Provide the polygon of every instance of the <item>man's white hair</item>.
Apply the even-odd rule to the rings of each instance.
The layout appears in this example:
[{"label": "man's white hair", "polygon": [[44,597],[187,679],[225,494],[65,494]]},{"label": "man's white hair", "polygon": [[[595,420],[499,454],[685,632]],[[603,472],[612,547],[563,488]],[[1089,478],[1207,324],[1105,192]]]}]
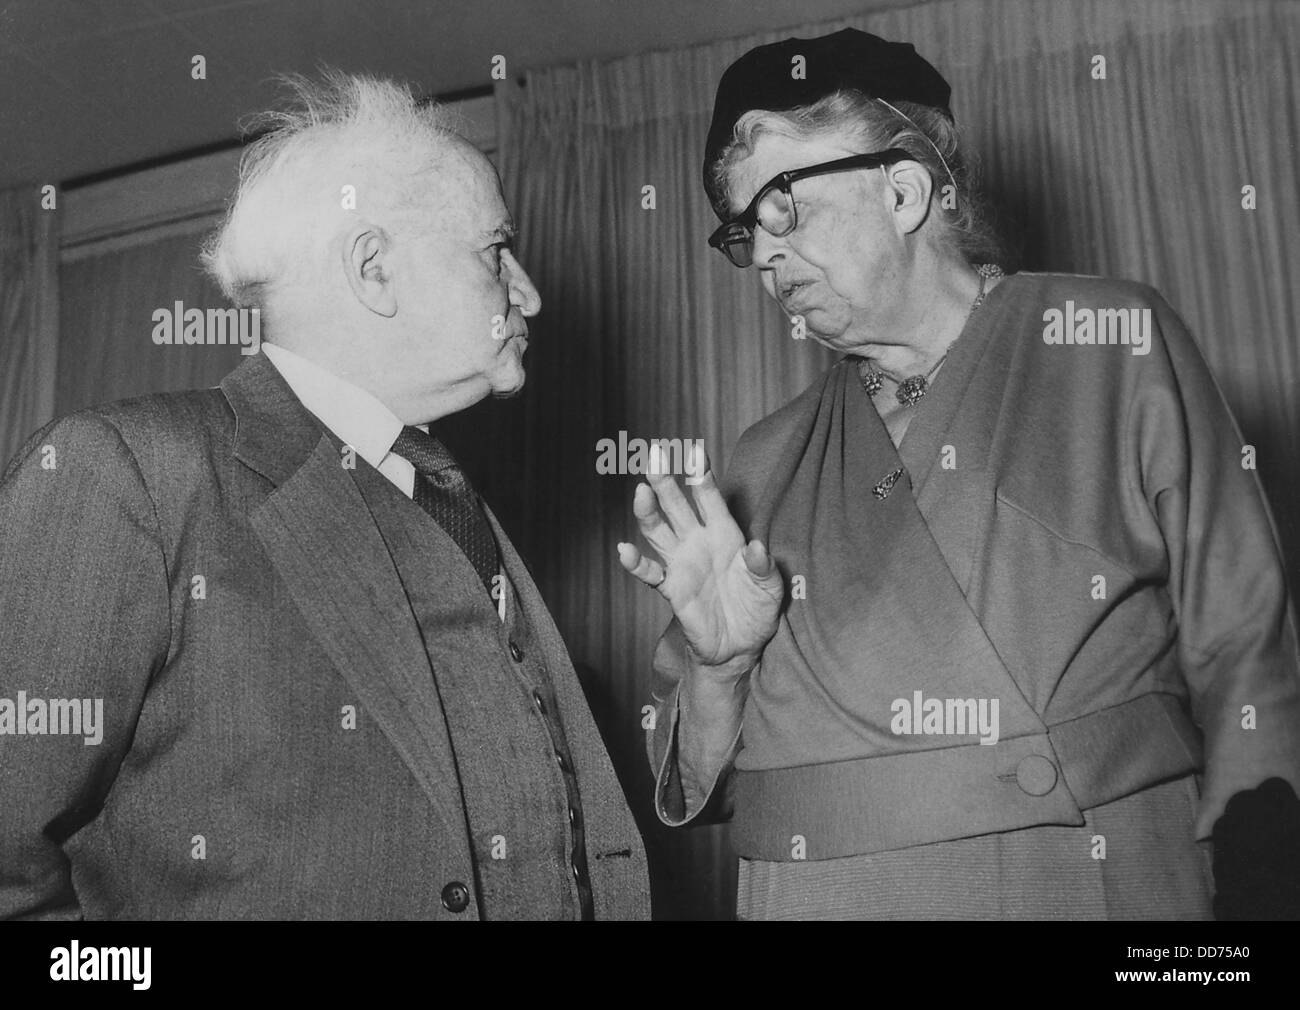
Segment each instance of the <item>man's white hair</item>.
[{"label": "man's white hair", "polygon": [[240,163],[239,180],[222,227],[207,243],[200,259],[209,273],[237,306],[262,306],[270,290],[280,283],[311,276],[330,240],[360,215],[378,226],[393,227],[408,216],[431,212],[437,195],[430,191],[431,174],[462,141],[452,127],[451,116],[441,107],[423,100],[408,86],[381,79],[329,69],[315,79],[290,74],[280,78],[293,95],[286,107],[253,116],[244,129],[262,134],[245,150]]}]

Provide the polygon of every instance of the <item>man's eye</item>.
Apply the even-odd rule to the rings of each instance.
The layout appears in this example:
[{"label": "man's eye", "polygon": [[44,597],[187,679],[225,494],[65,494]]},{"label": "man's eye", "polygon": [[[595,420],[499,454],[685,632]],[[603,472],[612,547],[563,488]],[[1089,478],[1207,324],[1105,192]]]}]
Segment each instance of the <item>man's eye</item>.
[{"label": "man's eye", "polygon": [[513,261],[515,246],[515,241],[513,238],[499,244],[497,252],[498,270],[499,273],[503,257],[503,253],[507,253],[511,256]]}]

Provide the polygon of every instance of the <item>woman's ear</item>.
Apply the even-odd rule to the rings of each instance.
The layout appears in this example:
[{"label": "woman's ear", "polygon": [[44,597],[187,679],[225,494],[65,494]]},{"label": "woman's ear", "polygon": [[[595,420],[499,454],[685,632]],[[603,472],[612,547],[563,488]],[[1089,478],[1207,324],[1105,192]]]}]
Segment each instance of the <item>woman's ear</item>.
[{"label": "woman's ear", "polygon": [[928,215],[933,182],[928,171],[917,161],[905,160],[888,167],[882,167],[886,185],[885,189],[891,214],[900,235],[911,234],[921,227]]}]

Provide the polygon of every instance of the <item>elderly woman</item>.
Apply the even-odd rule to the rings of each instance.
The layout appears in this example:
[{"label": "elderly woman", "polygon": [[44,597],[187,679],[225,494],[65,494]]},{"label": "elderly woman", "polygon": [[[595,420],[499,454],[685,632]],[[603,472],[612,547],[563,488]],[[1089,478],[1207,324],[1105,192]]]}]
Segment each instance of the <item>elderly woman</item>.
[{"label": "elderly woman", "polygon": [[1185,326],[1155,290],[1134,283],[1052,274],[1002,276],[955,136],[946,81],[911,48],[848,29],[820,39],[784,41],[748,52],[721,79],[707,145],[704,181],[723,225],[710,242],[739,267],[757,267],[769,295],[842,359],[800,396],[744,433],[721,489],[707,474],[686,496],[671,477],[656,475],[637,488],[634,507],[641,532],[660,560],[619,544],[622,565],[669,600],[675,615],[655,654],[659,709],[649,740],[661,819],[673,826],[730,814],[739,863],[739,917],[1208,918],[1217,904],[1220,915],[1269,914],[1277,875],[1252,876],[1266,861],[1241,853],[1237,839],[1288,841],[1300,771],[1300,692],[1295,627],[1271,519],[1239,432]]}]

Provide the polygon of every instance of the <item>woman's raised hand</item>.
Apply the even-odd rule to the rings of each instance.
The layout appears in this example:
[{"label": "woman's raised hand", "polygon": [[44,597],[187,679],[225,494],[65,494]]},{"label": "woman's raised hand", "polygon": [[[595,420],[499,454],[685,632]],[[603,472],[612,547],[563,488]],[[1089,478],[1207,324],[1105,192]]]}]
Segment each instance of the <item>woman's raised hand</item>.
[{"label": "woman's raised hand", "polygon": [[701,446],[692,443],[690,451],[699,455],[686,465],[695,510],[673,476],[662,472],[659,444],[651,443],[647,482],[636,486],[633,509],[642,535],[662,561],[656,561],[628,542],[617,545],[621,566],[667,599],[692,651],[701,664],[715,666],[739,659],[753,665],[776,630],[784,589],[782,577],[763,544],[756,540],[746,543],[716,484]]}]

